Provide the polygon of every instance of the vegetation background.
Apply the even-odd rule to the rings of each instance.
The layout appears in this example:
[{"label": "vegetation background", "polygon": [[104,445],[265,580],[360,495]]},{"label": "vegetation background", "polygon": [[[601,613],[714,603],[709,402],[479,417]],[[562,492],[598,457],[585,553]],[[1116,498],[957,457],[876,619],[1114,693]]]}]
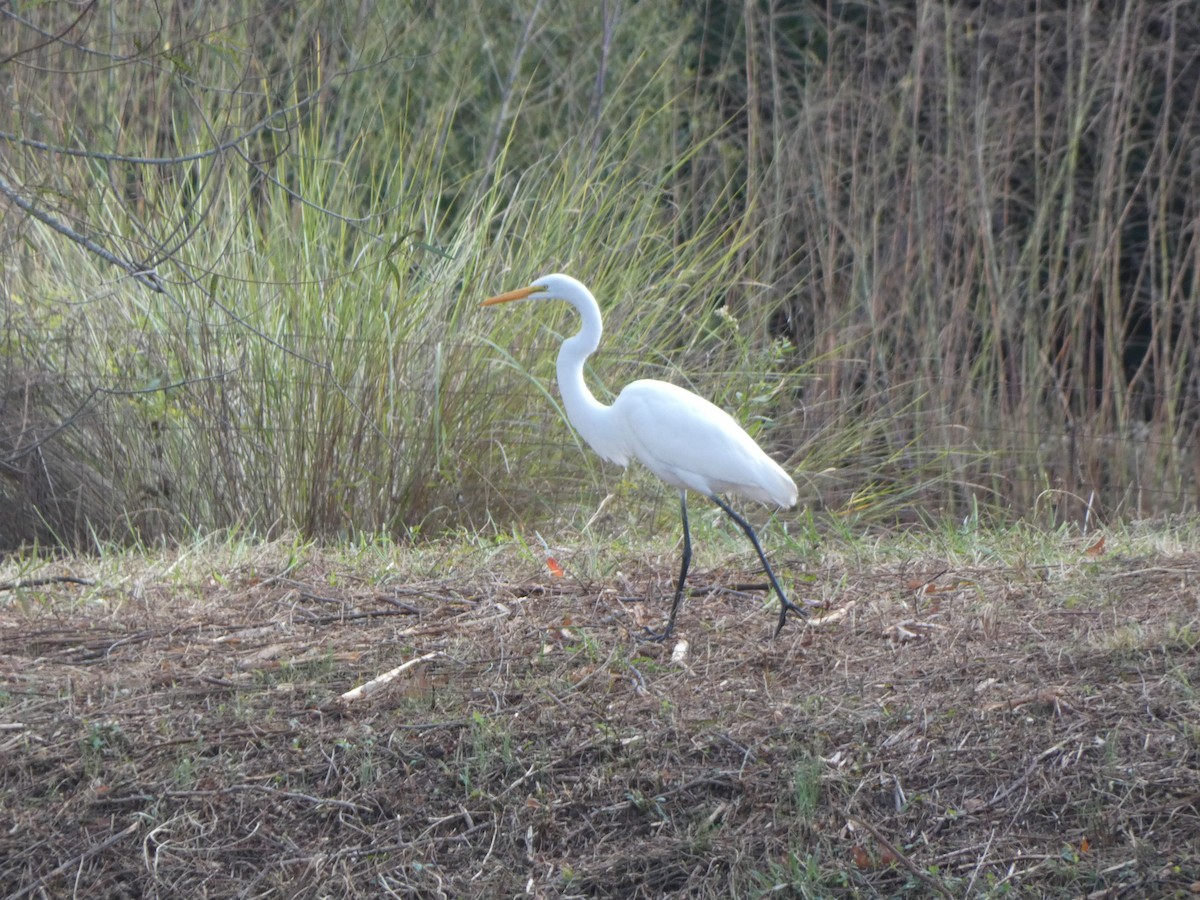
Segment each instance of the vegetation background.
[{"label": "vegetation background", "polygon": [[888,522],[970,515],[1058,522],[1194,511],[1197,498],[1197,398],[1200,22],[1186,2],[688,2],[566,4],[552,0],[153,4],[117,1],[62,4],[15,2],[0,7],[0,311],[0,547],[37,539],[86,545],[111,538],[152,540],[225,528],[322,536],[493,528],[591,517],[600,498],[627,483],[574,446],[552,392],[553,351],[573,326],[568,309],[478,310],[479,299],[548,271],[569,270],[596,290],[609,330],[590,377],[601,395],[642,374],[687,382],[734,412],[798,478],[810,508]]},{"label": "vegetation background", "polygon": [[[1180,897],[1200,894],[1200,565],[1197,505],[1200,24],[1193,1],[708,0],[142,3],[130,0],[0,1],[0,551],[0,610],[0,896],[118,897]],[[595,288],[609,329],[588,378],[601,396],[644,374],[689,384],[732,411],[800,481],[803,504],[764,532],[787,592],[815,609],[777,635],[747,542],[694,514],[699,558],[674,644],[641,639],[663,621],[677,563],[676,509],[670,492],[582,453],[556,402],[553,354],[576,323],[562,303],[480,310],[482,298],[564,269]]]}]

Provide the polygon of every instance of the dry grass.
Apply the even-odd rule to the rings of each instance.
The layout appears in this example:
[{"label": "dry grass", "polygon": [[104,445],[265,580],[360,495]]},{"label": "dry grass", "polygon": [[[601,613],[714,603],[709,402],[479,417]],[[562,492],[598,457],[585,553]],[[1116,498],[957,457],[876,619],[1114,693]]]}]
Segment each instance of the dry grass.
[{"label": "dry grass", "polygon": [[[3,613],[2,815],[0,891],[8,896],[979,896],[1176,896],[1200,883],[1200,606],[1200,557],[1174,550],[1150,552],[1111,538],[1104,556],[1067,546],[1048,566],[1021,550],[984,566],[946,544],[901,562],[855,562],[828,549],[806,592],[827,608],[770,641],[773,618],[757,591],[726,589],[746,573],[722,568],[700,573],[680,625],[688,653],[634,639],[644,623],[660,623],[671,566],[654,561],[592,583],[540,575],[540,561],[495,548],[339,553],[271,547],[225,562],[192,556],[46,564],[22,576],[85,575],[97,583],[5,587]],[[341,693],[423,654],[436,654],[358,702],[339,701]]]}]

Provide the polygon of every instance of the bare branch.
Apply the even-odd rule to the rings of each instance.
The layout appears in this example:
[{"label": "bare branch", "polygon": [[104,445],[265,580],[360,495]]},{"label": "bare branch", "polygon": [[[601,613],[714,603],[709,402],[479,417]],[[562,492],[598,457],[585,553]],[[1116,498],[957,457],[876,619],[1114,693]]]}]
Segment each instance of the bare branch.
[{"label": "bare branch", "polygon": [[97,244],[91,239],[40,209],[24,197],[0,174],[0,192],[16,206],[31,216],[112,265],[123,270],[139,283],[157,293],[165,293],[165,287],[159,275],[152,269],[146,269],[116,255]]},{"label": "bare branch", "polygon": [[31,149],[55,154],[105,162],[158,167],[167,167],[205,159],[220,155],[243,144],[258,133],[307,106],[326,85],[322,85],[308,95],[289,106],[272,113],[238,135],[206,150],[172,157],[142,157],[59,146],[7,132],[0,131],[0,139]]},{"label": "bare branch", "polygon": [[[17,15],[10,9],[0,8],[0,14],[16,21],[42,36],[45,40],[30,47],[24,48],[14,52],[4,59],[0,59],[0,66],[12,61],[22,54],[32,52],[55,43],[66,43],[64,39],[67,34],[74,30],[83,18],[93,11],[97,0],[89,0],[72,22],[56,34],[40,29],[31,22]],[[87,49],[74,45],[69,45],[79,49]]]}]

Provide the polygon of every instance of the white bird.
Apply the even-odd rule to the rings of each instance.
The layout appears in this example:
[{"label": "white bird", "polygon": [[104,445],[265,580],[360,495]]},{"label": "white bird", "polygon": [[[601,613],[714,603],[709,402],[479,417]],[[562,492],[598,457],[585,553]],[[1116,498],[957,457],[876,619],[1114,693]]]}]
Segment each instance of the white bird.
[{"label": "white bird", "polygon": [[660,479],[679,490],[684,540],[681,568],[667,626],[661,634],[650,633],[659,641],[672,633],[692,554],[686,503],[687,489],[710,498],[740,526],[752,543],[781,604],[776,636],[783,627],[789,609],[805,617],[806,611],[789,600],[778,583],[752,526],[734,511],[718,494],[727,492],[788,509],[796,504],[798,492],[794,481],[726,412],[699,396],[673,384],[647,379],[630,382],[609,407],[596,400],[584,381],[584,362],[599,346],[603,328],[600,309],[593,295],[581,282],[565,274],[550,274],[536,280],[532,285],[489,298],[480,305],[488,306],[526,299],[564,300],[575,308],[582,320],[581,330],[562,344],[557,359],[558,384],[568,419],[581,436],[604,459],[626,467],[635,458]]}]

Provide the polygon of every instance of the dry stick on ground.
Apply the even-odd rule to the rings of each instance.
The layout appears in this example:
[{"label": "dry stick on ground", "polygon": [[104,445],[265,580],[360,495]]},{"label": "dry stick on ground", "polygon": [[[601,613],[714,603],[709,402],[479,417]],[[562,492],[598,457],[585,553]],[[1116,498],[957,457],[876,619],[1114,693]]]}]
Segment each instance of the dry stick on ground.
[{"label": "dry stick on ground", "polygon": [[33,587],[38,587],[58,583],[68,583],[94,587],[95,581],[71,576],[60,575],[26,579],[19,579],[15,581],[0,583],[0,591],[7,591]]},{"label": "dry stick on ground", "polygon": [[385,618],[390,617],[419,615],[419,611],[402,608],[387,610],[376,610],[315,616],[297,615],[295,620],[306,625],[316,626],[367,619]]},{"label": "dry stick on ground", "polygon": [[1028,766],[1021,775],[977,809],[971,810],[972,814],[976,815],[996,807],[1016,790],[1028,781],[1031,776],[1046,758],[1062,750],[1067,742],[1060,742],[1039,754]]},{"label": "dry stick on ground", "polygon": [[43,876],[35,880],[12,896],[12,900],[37,892],[41,892],[44,887],[60,874],[79,867],[88,859],[105,850],[138,830],[143,823],[139,820],[120,831],[112,835],[101,843],[89,848],[79,855],[71,858]]},{"label": "dry stick on ground", "polygon": [[852,825],[867,831],[887,850],[891,853],[917,878],[941,895],[953,900],[954,896],[940,881],[921,869],[896,847],[879,829],[863,820],[855,818],[848,819]]},{"label": "dry stick on ground", "polygon": [[339,699],[344,702],[351,702],[363,698],[394,679],[408,669],[420,663],[425,662],[442,655],[442,651],[433,651],[420,657],[411,660],[361,685],[342,694]]}]

